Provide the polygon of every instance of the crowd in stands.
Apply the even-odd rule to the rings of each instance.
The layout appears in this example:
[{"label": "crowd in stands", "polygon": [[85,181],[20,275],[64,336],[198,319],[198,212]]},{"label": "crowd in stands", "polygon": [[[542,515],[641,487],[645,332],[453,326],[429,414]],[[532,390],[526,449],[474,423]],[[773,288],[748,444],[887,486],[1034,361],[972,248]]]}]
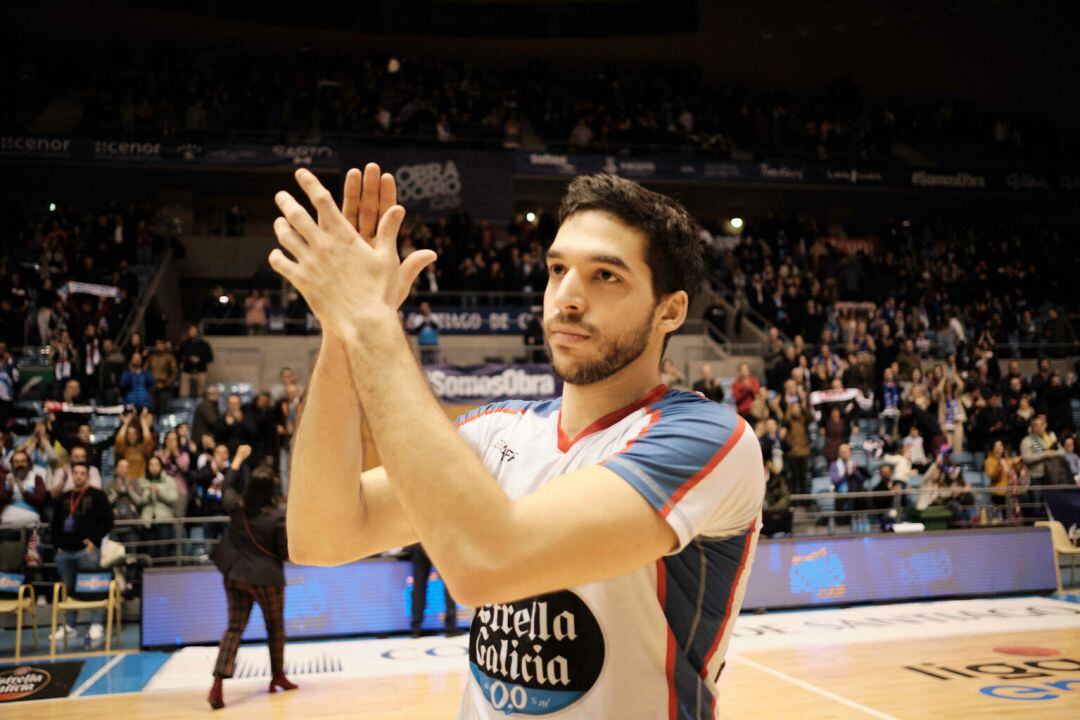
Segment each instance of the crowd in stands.
[{"label": "crowd in stands", "polygon": [[[1055,368],[1049,358],[1039,359],[1036,373],[1024,375],[1020,359],[1009,360],[1003,373],[991,334],[984,333],[970,346],[959,335],[946,344],[945,357],[931,357],[929,345],[912,337],[912,326],[904,327],[903,312],[889,300],[884,307],[873,305],[867,317],[855,319],[840,314],[836,328],[820,325],[811,345],[798,333],[787,341],[775,325],[770,328],[762,378],[755,377],[744,362],[729,390],[736,410],[756,428],[773,486],[786,480],[795,493],[810,493],[810,460],[820,452],[833,491],[901,490],[921,474],[917,510],[937,505],[947,506],[952,520],[970,522],[978,501],[957,458],[962,456],[968,469],[984,472],[993,505],[1000,506],[1004,517],[1018,518],[1031,514],[1020,506],[1038,499],[1038,485],[1080,485],[1080,458],[1076,453],[1075,401],[1080,395],[1075,371]],[[694,388],[705,392],[712,374],[706,365]],[[862,463],[853,460],[853,449],[861,454]],[[871,474],[874,465],[881,471],[875,481]],[[725,394],[721,385],[716,394],[722,400]]]},{"label": "crowd in stands", "polygon": [[1014,221],[894,221],[831,236],[811,222],[772,216],[747,221],[745,233],[734,243],[715,240],[714,285],[726,289],[738,307],[751,310],[790,337],[800,336],[816,350],[823,335],[846,362],[851,350],[879,352],[888,358],[899,354],[909,340],[920,353],[956,354],[962,364],[991,352],[998,357],[1065,357],[1077,354],[1080,344],[1064,303],[1075,280],[1075,265],[1061,260],[1071,256],[1072,229],[1064,225]]},{"label": "crowd in stands", "polygon": [[6,207],[2,219],[4,241],[0,261],[0,340],[9,351],[31,345],[50,347],[61,368],[60,378],[86,371],[75,364],[75,357],[95,365],[101,362],[105,343],[114,341],[137,301],[140,287],[134,268],[151,262],[175,233],[161,209],[150,203],[112,203],[101,207],[56,206],[24,208]]},{"label": "crowd in stands", "polygon": [[[64,379],[60,398],[43,403],[44,414],[13,412],[0,427],[0,525],[0,572],[26,572],[41,579],[43,563],[55,562],[58,574],[70,588],[76,572],[93,570],[103,564],[102,538],[106,536],[161,563],[203,559],[224,530],[222,524],[210,521],[179,526],[170,521],[183,518],[212,518],[224,515],[223,488],[230,466],[246,479],[248,471],[261,466],[278,469],[283,494],[287,492],[290,441],[300,413],[300,390],[290,368],[282,370],[280,383],[245,402],[237,392],[223,397],[220,387],[206,384],[206,365],[212,361],[212,350],[193,325],[175,355],[163,339],[149,352],[146,368],[140,362],[137,336],[127,348],[127,366],[120,374]],[[92,645],[102,641],[100,617],[94,615],[87,639]],[[60,628],[59,633],[75,633],[71,628]]]},{"label": "crowd in stands", "polygon": [[893,143],[960,151],[970,159],[1025,153],[1060,154],[1076,142],[1064,129],[1033,116],[995,111],[975,103],[909,98],[873,99],[845,82],[802,94],[775,88],[711,82],[693,65],[612,66],[572,71],[536,60],[503,64],[335,53],[306,47],[287,53],[219,46],[123,45],[96,41],[93,48],[64,47],[53,53],[25,56],[11,68],[2,92],[19,101],[5,121],[10,131],[23,132],[49,113],[53,124],[67,124],[77,136],[186,141],[233,138],[296,142],[330,142],[342,137],[557,150],[691,149],[724,157],[771,157],[796,155],[821,161],[878,162],[889,160]]},{"label": "crowd in stands", "polygon": [[[440,293],[436,305],[482,304],[517,305],[538,299],[548,282],[544,253],[558,229],[553,215],[543,212],[532,223],[520,212],[507,224],[501,242],[497,242],[495,228],[486,221],[475,222],[466,212],[458,211],[436,220],[426,221],[421,217],[408,217],[399,238],[399,248],[402,258],[418,249],[433,249],[438,255],[438,261],[426,268],[415,284],[410,304],[415,305]],[[206,334],[263,334],[270,333],[303,334],[318,332],[303,296],[288,287],[281,291],[282,283],[278,276],[265,268],[253,274],[250,288],[239,290],[218,285],[209,288],[189,311],[189,317],[210,321],[205,324]],[[466,296],[461,293],[489,293],[489,297]]]}]

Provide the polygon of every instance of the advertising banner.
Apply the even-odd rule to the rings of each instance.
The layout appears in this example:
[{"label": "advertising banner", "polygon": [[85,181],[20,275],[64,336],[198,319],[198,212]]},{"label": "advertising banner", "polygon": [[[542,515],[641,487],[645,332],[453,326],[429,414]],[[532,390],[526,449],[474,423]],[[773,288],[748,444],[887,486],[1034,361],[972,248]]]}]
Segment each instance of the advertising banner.
[{"label": "advertising banner", "polygon": [[[499,306],[493,307],[477,307],[473,308],[440,306],[431,308],[440,334],[496,334],[519,335],[524,333],[533,315],[528,308]],[[405,311],[405,327],[412,331],[419,325],[423,316],[416,307]]]},{"label": "advertising banner", "polygon": [[427,365],[424,370],[431,388],[436,397],[444,403],[469,403],[478,405],[510,399],[535,400],[557,397],[561,394],[562,381],[554,375],[549,364],[483,364],[471,366]]},{"label": "advertising banner", "polygon": [[505,221],[512,213],[511,170],[513,161],[511,154],[491,151],[464,151],[446,147],[435,146],[428,148],[352,147],[342,149],[341,166],[362,168],[369,162],[377,162],[384,172],[392,172],[397,180],[398,200],[411,214],[420,216],[427,220],[443,217],[453,212],[463,210],[475,220],[484,219]]},{"label": "advertising banner", "polygon": [[70,694],[83,666],[83,660],[70,662],[43,662],[27,663],[0,669],[0,704],[26,700],[65,698]]}]

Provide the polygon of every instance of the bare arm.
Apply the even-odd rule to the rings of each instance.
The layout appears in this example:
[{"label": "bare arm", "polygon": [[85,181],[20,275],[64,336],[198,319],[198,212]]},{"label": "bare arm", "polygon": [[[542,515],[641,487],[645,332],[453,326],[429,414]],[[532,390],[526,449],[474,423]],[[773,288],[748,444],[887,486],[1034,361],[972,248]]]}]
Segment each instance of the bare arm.
[{"label": "bare arm", "polygon": [[[332,330],[324,325],[322,344],[305,398],[304,410],[294,436],[291,458],[290,493],[286,517],[289,554],[298,563],[332,565],[351,561],[391,548],[416,542],[416,535],[387,485],[386,474],[380,467],[360,475],[363,462],[361,435],[362,412],[353,385],[344,344]],[[363,174],[353,169],[346,175],[345,198],[341,212],[354,233],[354,239],[372,243],[378,220],[396,201],[396,189],[392,175],[380,173],[378,166],[369,163]],[[420,265],[411,276],[402,277],[405,292],[424,265]]]}]

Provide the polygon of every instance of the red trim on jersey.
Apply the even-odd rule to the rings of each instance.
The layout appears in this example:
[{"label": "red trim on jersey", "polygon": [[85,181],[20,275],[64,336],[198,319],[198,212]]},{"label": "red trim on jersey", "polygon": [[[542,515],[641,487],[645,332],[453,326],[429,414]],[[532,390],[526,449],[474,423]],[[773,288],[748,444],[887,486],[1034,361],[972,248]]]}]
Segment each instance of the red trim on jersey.
[{"label": "red trim on jersey", "polygon": [[611,426],[636,411],[660,399],[667,393],[668,389],[666,385],[660,384],[643,397],[635,402],[600,418],[589,425],[572,438],[568,438],[562,428],[561,420],[562,408],[559,410],[557,426],[557,446],[560,451],[565,453],[578,441],[591,434]]},{"label": "red trim on jersey", "polygon": [[[665,615],[665,624],[667,628],[667,638],[665,668],[665,674],[668,686],[668,720],[678,720],[678,708],[675,681],[676,644],[672,628],[668,622]],[[657,596],[662,612],[665,610],[666,600],[666,569],[663,558],[656,560],[657,590]]]},{"label": "red trim on jersey", "polygon": [[454,427],[459,428],[466,424],[489,414],[496,413],[503,413],[515,415],[518,414],[525,414],[526,410],[525,408],[517,409],[503,408],[490,408],[482,411],[476,414],[466,418],[456,423]]},{"label": "red trim on jersey", "polygon": [[747,423],[740,417],[735,429],[727,441],[705,466],[676,490],[660,510],[661,517],[666,518],[681,499],[717,466],[732,449],[744,433]]},{"label": "red trim on jersey", "polygon": [[[725,615],[720,628],[711,645],[703,658],[700,676],[704,679],[708,679],[708,665],[718,649],[722,639],[731,623],[733,614],[732,609],[739,586],[746,568],[754,534],[757,528],[757,519],[755,518],[746,534],[743,551],[738,569],[731,587],[724,611]],[[713,700],[715,704],[715,695]]]},{"label": "red trim on jersey", "polygon": [[624,448],[605,460],[605,463],[613,457],[626,452],[630,450],[635,443],[641,438],[646,435],[649,430],[658,422],[661,416],[661,410],[655,409],[650,412],[648,423],[643,427],[639,433],[628,441]]}]

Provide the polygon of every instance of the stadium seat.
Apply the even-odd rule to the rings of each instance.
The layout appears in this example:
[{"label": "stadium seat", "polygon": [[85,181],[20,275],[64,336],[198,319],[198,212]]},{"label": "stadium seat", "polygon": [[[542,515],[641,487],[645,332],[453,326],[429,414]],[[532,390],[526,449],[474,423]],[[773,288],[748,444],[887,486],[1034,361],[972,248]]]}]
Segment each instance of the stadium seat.
[{"label": "stadium seat", "polygon": [[[50,655],[55,656],[58,621],[66,625],[66,612],[104,608],[106,615],[105,642],[105,653],[110,653],[113,627],[119,642],[121,631],[121,611],[122,603],[120,586],[115,578],[108,581],[107,590],[101,598],[83,599],[69,597],[64,582],[54,583],[53,592],[52,630],[50,636]],[[107,575],[111,576],[111,572],[106,571],[99,573],[77,573],[76,584],[87,578]],[[67,636],[65,632],[63,640],[65,652],[67,649]]]},{"label": "stadium seat", "polygon": [[35,592],[31,584],[24,582],[25,576],[21,574],[5,573],[0,573],[0,614],[14,613],[16,615],[14,660],[18,662],[21,656],[21,645],[24,613],[28,614],[32,622],[34,633],[34,649],[38,648],[38,627]]},{"label": "stadium seat", "polygon": [[1080,555],[1080,548],[1073,546],[1069,539],[1064,525],[1057,521],[1037,521],[1034,526],[1041,527],[1047,527],[1050,531],[1055,557],[1055,569],[1057,581],[1057,591],[1062,594],[1064,590],[1060,568],[1060,556],[1064,555],[1070,558],[1070,586],[1074,586],[1077,581],[1076,575],[1077,559]]}]

